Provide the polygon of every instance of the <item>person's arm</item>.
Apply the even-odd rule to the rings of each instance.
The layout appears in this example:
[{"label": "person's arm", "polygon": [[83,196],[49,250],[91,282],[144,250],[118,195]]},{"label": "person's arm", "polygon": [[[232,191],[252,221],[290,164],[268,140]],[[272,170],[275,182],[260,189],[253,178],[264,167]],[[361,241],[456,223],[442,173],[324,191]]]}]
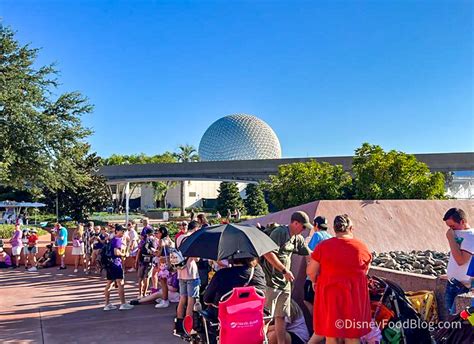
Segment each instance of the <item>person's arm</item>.
[{"label": "person's arm", "polygon": [[471,254],[465,250],[461,250],[460,246],[459,245],[456,241],[454,232],[451,228],[447,231],[446,235],[450,248],[450,250],[451,254],[456,262],[459,266],[466,264],[471,258]]},{"label": "person's arm", "polygon": [[277,256],[272,252],[270,252],[266,254],[265,253],[264,257],[267,261],[267,262],[271,264],[275,269],[283,274],[286,280],[291,282],[295,280],[294,276],[291,271],[287,270],[285,266],[281,263]]},{"label": "person's arm", "polygon": [[134,267],[136,269],[138,269],[138,262],[140,261],[141,257],[141,247],[139,247],[137,253],[135,262]]},{"label": "person's arm", "polygon": [[320,270],[320,263],[313,259],[310,259],[310,261],[306,269],[306,273],[309,277],[312,282],[315,283]]}]

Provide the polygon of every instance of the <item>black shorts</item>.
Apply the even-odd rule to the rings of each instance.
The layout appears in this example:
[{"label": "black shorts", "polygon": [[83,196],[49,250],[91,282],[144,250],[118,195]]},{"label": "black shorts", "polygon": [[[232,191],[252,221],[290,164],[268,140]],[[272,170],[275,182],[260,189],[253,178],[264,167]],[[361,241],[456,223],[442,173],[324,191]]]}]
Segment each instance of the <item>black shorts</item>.
[{"label": "black shorts", "polygon": [[313,284],[313,282],[309,280],[306,280],[304,286],[304,301],[306,301],[312,304],[314,303],[314,299],[315,295],[312,284]]},{"label": "black shorts", "polygon": [[291,332],[288,332],[289,336],[290,334],[291,340],[291,344],[305,344],[303,340],[295,334]]},{"label": "black shorts", "polygon": [[121,266],[118,266],[114,264],[112,264],[106,268],[106,276],[107,280],[111,280],[112,281],[122,279],[124,279],[124,272]]}]

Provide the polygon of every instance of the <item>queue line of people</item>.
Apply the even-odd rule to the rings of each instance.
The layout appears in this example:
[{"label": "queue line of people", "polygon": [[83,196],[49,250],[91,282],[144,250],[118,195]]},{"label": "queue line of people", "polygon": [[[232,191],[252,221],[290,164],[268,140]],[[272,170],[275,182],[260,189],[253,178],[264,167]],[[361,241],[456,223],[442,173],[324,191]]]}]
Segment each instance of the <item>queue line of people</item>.
[{"label": "queue line of people", "polygon": [[[90,222],[86,229],[79,227],[73,235],[73,251],[81,255],[90,256],[89,262],[93,264],[98,260],[102,250],[111,248],[111,264],[106,266],[105,311],[116,309],[110,302],[110,293],[114,285],[118,288],[120,300],[119,310],[131,309],[136,305],[157,301],[157,308],[169,307],[171,298],[178,302],[175,323],[175,334],[184,336],[183,321],[185,315],[192,315],[195,302],[203,302],[215,316],[221,296],[236,287],[247,285],[253,286],[265,293],[268,308],[274,309],[274,324],[269,331],[270,343],[325,343],[359,343],[361,338],[370,333],[371,327],[351,327],[337,326],[340,319],[351,319],[353,323],[371,323],[371,314],[367,275],[372,257],[368,247],[354,236],[355,228],[349,216],[345,214],[336,216],[333,223],[334,237],[328,232],[328,221],[322,216],[318,216],[311,222],[305,212],[294,212],[288,225],[260,226],[278,246],[277,250],[268,253],[261,259],[236,259],[223,262],[213,262],[189,256],[183,268],[173,269],[170,263],[170,251],[179,248],[183,241],[193,233],[209,225],[205,216],[200,214],[191,222],[181,222],[175,240],[170,239],[167,227],[153,228],[146,218],[139,235],[136,224],[129,223],[126,227],[116,224],[112,234]],[[472,288],[472,278],[467,274],[474,250],[474,232],[467,222],[466,214],[460,209],[452,208],[445,215],[443,219],[449,228],[446,234],[452,252],[448,268],[449,283],[446,293],[447,306],[451,309],[455,296]],[[307,279],[304,289],[305,304],[312,310],[314,332],[311,337],[301,316],[301,310],[292,298],[292,290],[295,277],[291,271],[291,258],[294,253],[307,258]],[[138,289],[137,298],[127,303],[124,296],[124,260],[132,256],[134,265],[130,272],[136,271],[138,276]],[[56,230],[56,241],[59,249],[63,235],[62,228],[58,223]],[[22,238],[16,231],[11,240],[12,244]],[[310,230],[310,236],[305,240],[301,234],[305,230]],[[90,268],[85,262],[86,271]]]}]

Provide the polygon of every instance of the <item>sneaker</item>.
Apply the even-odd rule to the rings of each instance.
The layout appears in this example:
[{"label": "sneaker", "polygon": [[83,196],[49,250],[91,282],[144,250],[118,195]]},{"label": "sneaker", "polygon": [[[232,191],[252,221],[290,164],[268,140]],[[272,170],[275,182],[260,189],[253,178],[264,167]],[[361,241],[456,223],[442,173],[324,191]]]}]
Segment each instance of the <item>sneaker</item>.
[{"label": "sneaker", "polygon": [[161,298],[157,298],[155,301],[157,304],[162,302],[164,300]]},{"label": "sneaker", "polygon": [[104,311],[108,311],[117,309],[117,306],[114,305],[110,303],[103,308]]},{"label": "sneaker", "polygon": [[130,304],[136,306],[134,305],[139,305],[139,303],[140,305],[139,300],[132,300],[129,302]]},{"label": "sneaker", "polygon": [[77,273],[78,271],[78,269],[74,269],[74,273]]},{"label": "sneaker", "polygon": [[169,306],[170,304],[169,300],[162,300],[161,302],[155,305],[155,308],[159,309],[164,308],[170,307]]},{"label": "sneaker", "polygon": [[59,267],[58,270],[63,270],[67,269],[65,266],[63,267]]},{"label": "sneaker", "polygon": [[87,275],[88,270],[86,269],[84,269],[84,273],[86,273]]},{"label": "sneaker", "polygon": [[121,304],[119,308],[119,310],[129,310],[134,308],[134,306],[130,304],[124,303],[126,304]]},{"label": "sneaker", "polygon": [[39,270],[35,267],[31,267],[31,268],[27,270],[30,272],[35,272]]},{"label": "sneaker", "polygon": [[134,268],[131,268],[126,271],[128,272],[134,272],[138,271]]}]

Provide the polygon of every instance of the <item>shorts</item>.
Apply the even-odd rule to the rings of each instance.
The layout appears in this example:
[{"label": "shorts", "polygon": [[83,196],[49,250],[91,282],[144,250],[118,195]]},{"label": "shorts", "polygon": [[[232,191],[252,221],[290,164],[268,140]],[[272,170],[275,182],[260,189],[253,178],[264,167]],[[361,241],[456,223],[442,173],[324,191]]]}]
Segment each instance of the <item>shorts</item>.
[{"label": "shorts", "polygon": [[291,291],[287,290],[283,290],[267,287],[265,295],[266,299],[266,307],[271,310],[274,309],[274,317],[290,317],[291,297]]},{"label": "shorts", "polygon": [[107,280],[113,281],[116,280],[123,280],[124,278],[124,272],[121,266],[118,266],[114,264],[112,264],[106,268],[106,276]]},{"label": "shorts", "polygon": [[302,339],[292,332],[288,332],[288,333],[290,336],[291,340],[291,344],[303,344],[305,343]]},{"label": "shorts", "polygon": [[183,279],[179,280],[179,292],[180,296],[185,296],[194,298],[198,298],[199,296],[200,279],[182,280]]},{"label": "shorts", "polygon": [[16,247],[12,247],[12,254],[13,256],[17,256],[21,255],[21,253],[22,247],[20,246],[14,246]]},{"label": "shorts", "polygon": [[313,288],[313,283],[311,280],[307,279],[305,282],[304,287],[304,301],[306,301],[312,304],[314,303],[314,299],[315,295]]},{"label": "shorts", "polygon": [[150,278],[152,275],[153,266],[151,263],[147,264],[139,263],[138,270],[137,274],[139,279],[143,279]]},{"label": "shorts", "polygon": [[36,254],[38,253],[38,249],[37,246],[35,246],[29,247],[29,246],[25,248],[26,251],[25,252],[29,254]]},{"label": "shorts", "polygon": [[66,250],[66,246],[58,246],[57,249],[58,255],[62,256],[65,255]]}]

